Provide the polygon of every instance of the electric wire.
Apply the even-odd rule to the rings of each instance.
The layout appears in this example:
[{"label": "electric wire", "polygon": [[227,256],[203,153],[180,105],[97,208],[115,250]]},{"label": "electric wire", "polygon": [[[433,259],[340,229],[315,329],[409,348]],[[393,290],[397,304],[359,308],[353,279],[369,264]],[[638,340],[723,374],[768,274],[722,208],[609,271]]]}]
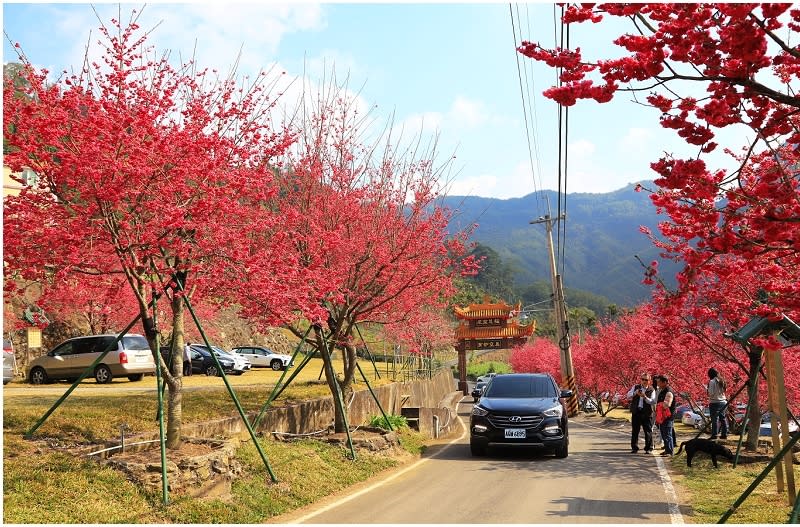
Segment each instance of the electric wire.
[{"label": "electric wire", "polygon": [[[561,274],[563,279],[565,270],[566,232],[566,216],[567,212],[568,184],[569,134],[569,107],[565,107],[564,112],[564,144],[563,161],[564,167],[563,176],[564,180],[563,189],[563,212],[564,216],[560,221],[560,226],[562,230],[561,238]],[[570,28],[569,24],[564,24],[562,19],[562,25],[566,27],[566,48],[570,50]]]},{"label": "electric wire", "polygon": [[[536,97],[534,67],[535,61],[527,60],[523,62],[523,71],[526,89],[525,91],[528,95],[528,115],[532,130],[534,156],[536,164],[536,169],[531,171],[534,179],[534,193],[537,206],[537,214],[540,216],[544,214],[540,193],[536,189],[543,189],[541,175],[542,173],[540,160],[538,131],[539,129],[539,122],[536,107]],[[523,26],[519,8],[519,4],[516,4],[517,26],[519,33],[519,42],[526,40],[530,42],[534,41],[531,29],[529,12],[527,3],[525,5],[525,11],[527,34],[527,38],[523,39],[522,28]]]},{"label": "electric wire", "polygon": [[[561,221],[562,187],[562,181],[563,155],[562,151],[563,147],[563,116],[564,112],[563,107],[560,103],[557,107],[557,123],[558,133],[557,156],[558,160],[557,167],[557,210],[556,217],[557,221]],[[564,27],[563,20],[564,8],[562,4],[561,13],[560,38],[558,48],[564,50]],[[561,238],[561,228],[557,226],[556,258],[558,258],[561,252],[562,241]],[[559,89],[562,85],[561,80],[562,67],[558,67],[556,71],[557,78],[556,85]],[[558,266],[558,259],[556,263],[556,269]]]},{"label": "electric wire", "polygon": [[[539,121],[536,103],[535,74],[534,69],[535,61],[526,61],[525,64],[529,66],[531,71],[530,106],[533,110],[533,118],[532,122],[535,124],[533,136],[534,140],[534,150],[536,158],[537,170],[538,188],[543,189],[542,181],[541,158],[539,150]],[[528,40],[533,42],[533,32],[531,31],[529,7],[528,3],[525,4],[526,25],[528,32]],[[540,216],[545,212],[540,210]]]},{"label": "electric wire", "polygon": [[538,198],[536,183],[532,149],[531,144],[530,126],[528,120],[528,114],[525,102],[525,92],[523,89],[522,76],[520,66],[520,60],[518,51],[517,53],[517,34],[514,19],[514,13],[511,5],[509,2],[509,10],[511,21],[514,44],[520,92],[523,109],[523,113],[525,126],[527,144],[531,171],[534,188],[534,192]]}]

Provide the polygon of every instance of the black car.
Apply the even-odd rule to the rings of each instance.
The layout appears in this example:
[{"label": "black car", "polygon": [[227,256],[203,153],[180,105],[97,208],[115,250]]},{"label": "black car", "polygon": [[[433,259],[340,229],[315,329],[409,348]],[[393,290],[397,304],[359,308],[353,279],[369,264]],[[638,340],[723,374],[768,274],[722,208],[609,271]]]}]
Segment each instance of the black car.
[{"label": "black car", "polygon": [[470,445],[473,456],[484,456],[489,445],[519,445],[540,447],[552,449],[558,458],[567,458],[569,441],[567,412],[562,399],[571,397],[571,391],[560,389],[551,375],[546,373],[523,374],[507,374],[495,376],[486,388],[477,404],[473,406],[470,422]]},{"label": "black car", "polygon": [[[205,346],[197,346],[191,345],[191,353],[192,373],[198,373],[205,374],[209,376],[219,376],[220,374],[216,364],[209,351]],[[229,374],[234,372],[234,360],[231,358],[226,358],[218,355],[217,358],[225,373]]]}]

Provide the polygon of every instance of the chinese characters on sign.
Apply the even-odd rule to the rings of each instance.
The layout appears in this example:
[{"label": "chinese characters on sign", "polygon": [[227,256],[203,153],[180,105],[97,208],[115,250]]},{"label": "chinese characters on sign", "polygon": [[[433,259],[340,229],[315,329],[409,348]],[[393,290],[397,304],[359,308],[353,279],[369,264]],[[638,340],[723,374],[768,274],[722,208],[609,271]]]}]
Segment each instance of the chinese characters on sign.
[{"label": "chinese characters on sign", "polygon": [[476,319],[472,321],[473,327],[504,327],[507,321],[503,318],[496,317],[494,318],[480,319]]}]

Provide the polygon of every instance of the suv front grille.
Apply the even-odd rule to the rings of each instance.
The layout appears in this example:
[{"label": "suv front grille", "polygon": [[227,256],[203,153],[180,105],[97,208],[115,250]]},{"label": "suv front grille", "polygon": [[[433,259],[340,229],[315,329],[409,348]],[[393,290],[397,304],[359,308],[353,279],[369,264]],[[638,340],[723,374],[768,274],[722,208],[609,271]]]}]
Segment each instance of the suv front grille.
[{"label": "suv front grille", "polygon": [[519,416],[520,420],[512,423],[511,418],[517,416],[508,416],[492,415],[490,414],[487,418],[492,425],[497,428],[534,428],[540,425],[543,420],[542,415],[526,416]]}]

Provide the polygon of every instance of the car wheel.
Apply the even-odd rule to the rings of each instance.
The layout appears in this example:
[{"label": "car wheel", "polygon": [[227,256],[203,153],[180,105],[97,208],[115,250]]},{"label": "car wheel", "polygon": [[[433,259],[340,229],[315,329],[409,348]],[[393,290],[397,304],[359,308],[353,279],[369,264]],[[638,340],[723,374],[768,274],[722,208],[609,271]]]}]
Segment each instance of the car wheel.
[{"label": "car wheel", "polygon": [[143,374],[134,374],[128,376],[129,381],[133,382],[137,382],[142,380],[143,376]]},{"label": "car wheel", "polygon": [[275,359],[271,361],[270,366],[273,371],[280,371],[282,368],[282,363],[279,359]]},{"label": "car wheel", "polygon": [[113,378],[112,372],[108,366],[104,365],[99,365],[95,370],[94,376],[97,383],[101,384],[105,384],[110,383]]},{"label": "car wheel", "polygon": [[40,367],[37,367],[30,371],[29,379],[30,383],[35,385],[44,384],[48,382],[48,376],[44,369]]},{"label": "car wheel", "polygon": [[471,441],[470,444],[470,448],[472,456],[477,457],[481,457],[486,455],[487,449],[486,445],[477,442]]},{"label": "car wheel", "polygon": [[555,457],[558,458],[563,458],[561,459],[568,457],[568,442],[565,440],[561,446],[555,449]]},{"label": "car wheel", "polygon": [[206,371],[206,375],[209,376],[218,376],[219,372],[216,366],[215,365],[211,365],[207,367]]}]

